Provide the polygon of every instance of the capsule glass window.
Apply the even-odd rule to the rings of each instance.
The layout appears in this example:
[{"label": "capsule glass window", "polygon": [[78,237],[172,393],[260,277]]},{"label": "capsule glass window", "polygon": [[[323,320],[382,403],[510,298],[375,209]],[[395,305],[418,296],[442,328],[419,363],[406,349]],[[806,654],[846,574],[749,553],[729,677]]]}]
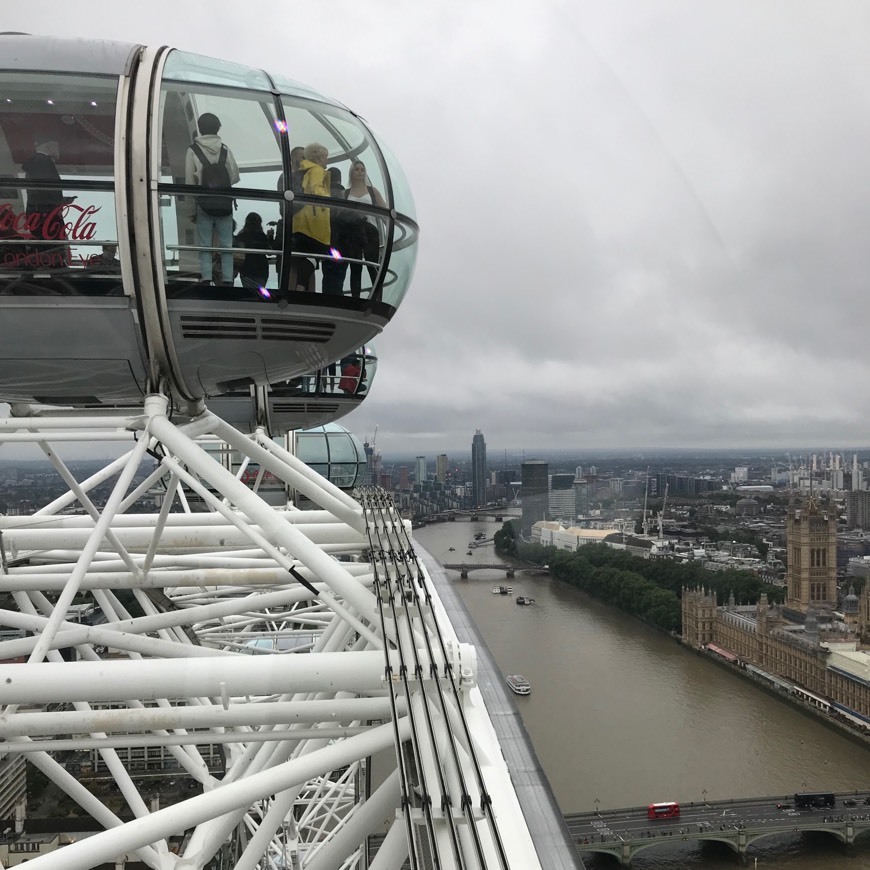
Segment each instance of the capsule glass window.
[{"label": "capsule glass window", "polygon": [[[164,82],[161,95],[160,128],[160,212],[165,266],[170,295],[189,284],[214,283],[239,287],[239,299],[249,298],[245,291],[266,297],[277,288],[278,276],[275,231],[281,218],[282,199],[279,182],[282,175],[281,134],[274,99],[269,93],[185,84],[180,82]],[[209,164],[220,164],[219,171],[205,166]]]},{"label": "capsule glass window", "polygon": [[117,230],[114,195],[115,114],[118,84],[116,77],[3,73],[0,105],[0,295],[39,295],[120,294],[120,267],[117,255]]},{"label": "capsule glass window", "polygon": [[381,292],[383,301],[395,308],[399,305],[407,291],[413,276],[416,259],[417,226],[409,220],[397,219],[394,224],[393,238],[388,268],[385,272]]},{"label": "capsule glass window", "polygon": [[270,91],[272,86],[264,71],[221,59],[194,54],[176,49],[170,52],[167,58],[163,73],[164,80],[242,87],[253,90]]},{"label": "capsule glass window", "polygon": [[[377,298],[377,279],[382,269],[389,230],[390,187],[379,148],[365,126],[349,112],[329,104],[282,95],[281,99],[291,168],[289,175],[293,198],[289,248],[292,254],[302,254],[318,262],[318,268],[305,287],[325,294],[364,299]],[[329,207],[320,204],[325,196],[333,202]],[[323,183],[314,184],[322,175],[321,169],[326,172]]]},{"label": "capsule glass window", "polygon": [[327,152],[326,167],[338,169],[342,187],[350,186],[350,171],[353,160],[362,160],[366,167],[368,184],[376,188],[387,200],[384,166],[379,149],[364,125],[349,112],[325,103],[300,100],[283,94],[281,98],[284,113],[288,146],[295,158],[294,149],[302,149],[315,144],[323,145]]}]

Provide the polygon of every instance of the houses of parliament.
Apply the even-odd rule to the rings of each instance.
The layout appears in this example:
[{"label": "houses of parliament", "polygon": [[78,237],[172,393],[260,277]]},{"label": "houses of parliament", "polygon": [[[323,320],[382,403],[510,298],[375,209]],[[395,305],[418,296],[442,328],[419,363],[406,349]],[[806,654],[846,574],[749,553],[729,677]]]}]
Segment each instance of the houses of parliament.
[{"label": "houses of parliament", "polygon": [[787,596],[785,605],[771,605],[764,594],[755,605],[737,605],[732,596],[726,604],[718,605],[715,594],[703,589],[683,589],[682,602],[683,641],[689,646],[705,650],[750,670],[758,677],[859,728],[870,733],[870,594],[866,585],[859,597],[852,588],[839,600],[836,579],[836,547],[837,513],[832,503],[812,498],[790,505],[787,520]]}]

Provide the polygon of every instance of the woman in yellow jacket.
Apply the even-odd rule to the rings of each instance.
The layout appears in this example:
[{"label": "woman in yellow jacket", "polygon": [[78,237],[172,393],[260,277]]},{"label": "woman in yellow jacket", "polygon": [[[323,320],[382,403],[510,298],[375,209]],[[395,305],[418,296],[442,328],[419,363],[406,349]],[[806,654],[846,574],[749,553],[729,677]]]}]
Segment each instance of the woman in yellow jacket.
[{"label": "woman in yellow jacket", "polygon": [[[307,253],[329,256],[331,236],[329,207],[305,203],[292,217],[292,235],[291,242],[294,254]],[[302,178],[302,193],[307,196],[330,197],[330,177],[326,169],[328,153],[326,147],[318,143],[312,143],[305,147],[300,169],[304,174]],[[295,286],[292,273],[290,289],[313,290],[313,274],[317,265],[307,258],[293,256],[293,261],[296,267]]]}]

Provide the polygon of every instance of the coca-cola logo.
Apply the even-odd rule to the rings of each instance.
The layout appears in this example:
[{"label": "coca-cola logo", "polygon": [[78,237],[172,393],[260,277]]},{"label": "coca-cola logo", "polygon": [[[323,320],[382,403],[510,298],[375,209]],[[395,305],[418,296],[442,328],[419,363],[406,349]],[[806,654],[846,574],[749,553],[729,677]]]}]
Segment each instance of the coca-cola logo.
[{"label": "coca-cola logo", "polygon": [[[259,473],[259,468],[256,467],[252,469],[250,468],[244,471],[241,477],[241,481],[247,485],[253,485],[257,480]],[[271,471],[265,471],[260,484],[279,485],[281,482]]]},{"label": "coca-cola logo", "polygon": [[96,223],[93,216],[101,210],[101,206],[81,206],[71,203],[60,204],[48,212],[17,212],[8,203],[0,206],[0,235],[15,236],[25,239],[32,238],[52,240],[88,241],[96,236]]}]

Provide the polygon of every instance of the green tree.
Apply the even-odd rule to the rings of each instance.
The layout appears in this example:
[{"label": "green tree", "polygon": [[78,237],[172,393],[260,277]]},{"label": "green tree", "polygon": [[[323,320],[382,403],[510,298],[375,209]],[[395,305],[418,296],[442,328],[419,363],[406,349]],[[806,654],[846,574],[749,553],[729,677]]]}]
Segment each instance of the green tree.
[{"label": "green tree", "polygon": [[672,560],[644,559],[603,544],[591,544],[579,547],[575,552],[519,542],[517,550],[521,558],[535,564],[549,564],[555,578],[574,586],[605,602],[637,616],[669,632],[679,631],[681,619],[680,597],[684,587],[704,586],[714,591],[720,601],[725,601],[732,592],[738,602],[755,603],[764,592],[772,603],[783,601],[784,589],[763,583],[755,573],[734,569],[722,572],[707,571],[700,562],[680,563]]}]

